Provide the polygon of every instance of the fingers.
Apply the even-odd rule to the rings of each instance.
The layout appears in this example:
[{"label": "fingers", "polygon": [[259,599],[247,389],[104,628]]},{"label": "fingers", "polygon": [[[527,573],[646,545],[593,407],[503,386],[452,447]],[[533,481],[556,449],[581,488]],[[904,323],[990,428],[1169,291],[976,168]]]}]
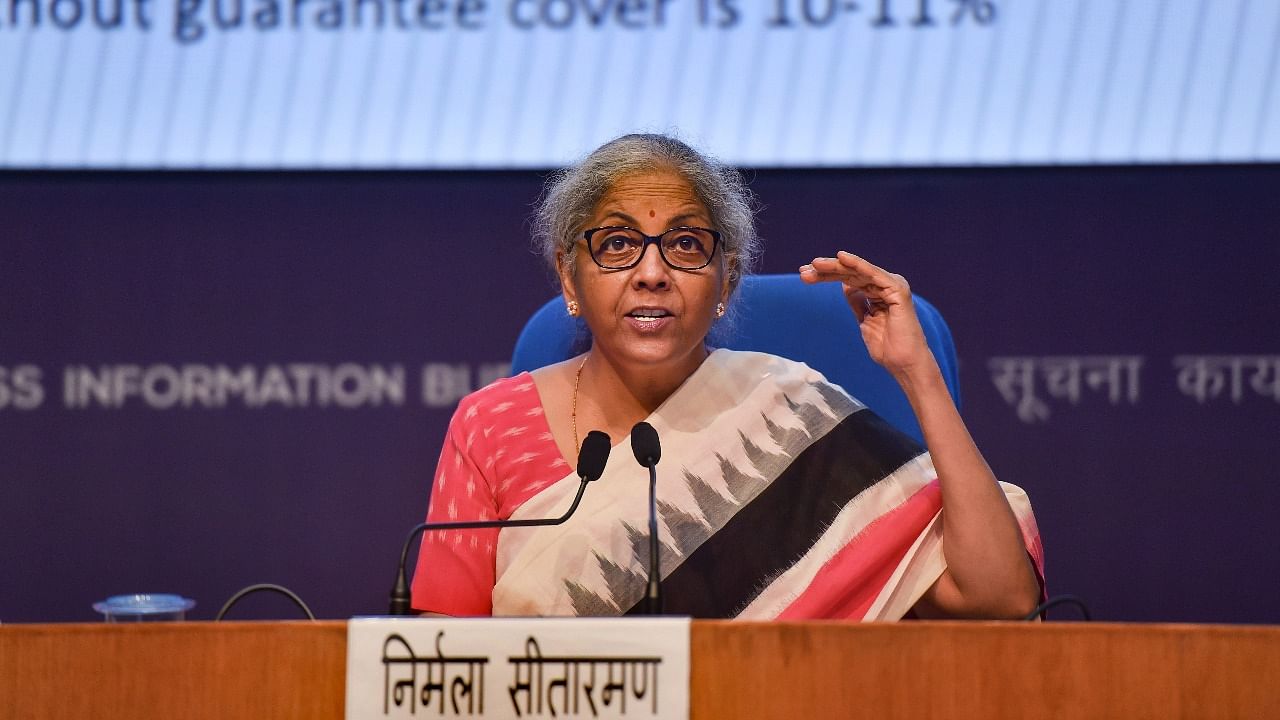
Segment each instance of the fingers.
[{"label": "fingers", "polygon": [[848,303],[855,314],[860,325],[867,317],[874,317],[887,310],[895,303],[889,302],[872,297],[862,290],[857,288],[852,288],[846,285],[843,290]]},{"label": "fingers", "polygon": [[849,304],[854,313],[859,324],[860,324],[870,315],[874,314],[871,301],[863,291],[853,288],[846,287],[844,289],[844,293]]},{"label": "fingers", "polygon": [[912,303],[909,285],[902,276],[889,272],[852,253],[841,251],[834,258],[815,258],[813,262],[800,268],[800,279],[809,284],[824,282],[840,282],[847,300],[861,324],[867,317],[874,317],[896,305],[910,307]]},{"label": "fingers", "polygon": [[801,277],[807,281],[812,282],[843,281],[858,286],[870,286],[875,285],[871,277],[863,273],[841,266],[834,258],[817,258],[810,264],[801,267]]},{"label": "fingers", "polygon": [[815,258],[813,262],[800,268],[801,279],[808,283],[839,281],[849,286],[861,288],[874,296],[878,296],[893,290],[910,291],[906,279],[901,276],[887,271],[854,254],[841,251],[833,258]]},{"label": "fingers", "polygon": [[874,264],[854,254],[842,250],[837,253],[835,258],[825,259],[822,270],[847,273],[857,277],[865,278],[869,284],[881,287],[888,287],[901,284],[901,277],[893,274]]}]

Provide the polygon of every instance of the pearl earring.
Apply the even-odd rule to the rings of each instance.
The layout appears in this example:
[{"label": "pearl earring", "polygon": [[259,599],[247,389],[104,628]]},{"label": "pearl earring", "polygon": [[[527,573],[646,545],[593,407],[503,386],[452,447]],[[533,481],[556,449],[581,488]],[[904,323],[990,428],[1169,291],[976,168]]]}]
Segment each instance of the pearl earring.
[{"label": "pearl earring", "polygon": [[576,317],[579,315],[580,309],[578,302],[573,300],[567,302],[566,310],[569,316]]},{"label": "pearl earring", "polygon": [[716,318],[721,318],[725,316],[726,310],[724,303],[717,303],[715,310],[715,314]]}]

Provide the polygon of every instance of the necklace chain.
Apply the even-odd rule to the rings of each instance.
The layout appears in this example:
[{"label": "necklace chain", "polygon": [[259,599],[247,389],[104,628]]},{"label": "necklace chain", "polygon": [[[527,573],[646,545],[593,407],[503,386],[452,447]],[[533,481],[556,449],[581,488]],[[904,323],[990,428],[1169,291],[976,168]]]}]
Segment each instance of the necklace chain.
[{"label": "necklace chain", "polygon": [[581,448],[578,433],[576,416],[577,412],[578,393],[581,376],[588,356],[584,356],[583,360],[580,364],[576,372],[572,397],[571,420],[573,437],[576,453],[581,453]]}]

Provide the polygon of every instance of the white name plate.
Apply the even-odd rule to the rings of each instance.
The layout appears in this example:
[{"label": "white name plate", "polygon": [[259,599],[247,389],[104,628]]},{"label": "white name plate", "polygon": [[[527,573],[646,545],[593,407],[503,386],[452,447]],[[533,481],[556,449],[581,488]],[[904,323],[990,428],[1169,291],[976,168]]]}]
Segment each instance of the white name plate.
[{"label": "white name plate", "polygon": [[348,623],[346,720],[383,719],[393,717],[580,718],[689,718],[690,622],[688,618],[357,618]]}]

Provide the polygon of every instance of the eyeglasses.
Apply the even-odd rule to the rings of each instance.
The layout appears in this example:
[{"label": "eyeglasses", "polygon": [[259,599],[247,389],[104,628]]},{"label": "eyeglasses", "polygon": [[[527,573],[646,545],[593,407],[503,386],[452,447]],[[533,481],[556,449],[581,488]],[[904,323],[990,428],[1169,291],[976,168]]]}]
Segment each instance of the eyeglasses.
[{"label": "eyeglasses", "polygon": [[650,244],[657,244],[661,258],[671,267],[680,270],[696,270],[706,267],[713,259],[721,237],[720,233],[711,229],[696,227],[677,227],[669,229],[657,236],[649,236],[636,229],[623,226],[607,226],[586,230],[583,234],[592,258],[601,268],[612,270],[622,270],[631,268],[638,264]]}]

